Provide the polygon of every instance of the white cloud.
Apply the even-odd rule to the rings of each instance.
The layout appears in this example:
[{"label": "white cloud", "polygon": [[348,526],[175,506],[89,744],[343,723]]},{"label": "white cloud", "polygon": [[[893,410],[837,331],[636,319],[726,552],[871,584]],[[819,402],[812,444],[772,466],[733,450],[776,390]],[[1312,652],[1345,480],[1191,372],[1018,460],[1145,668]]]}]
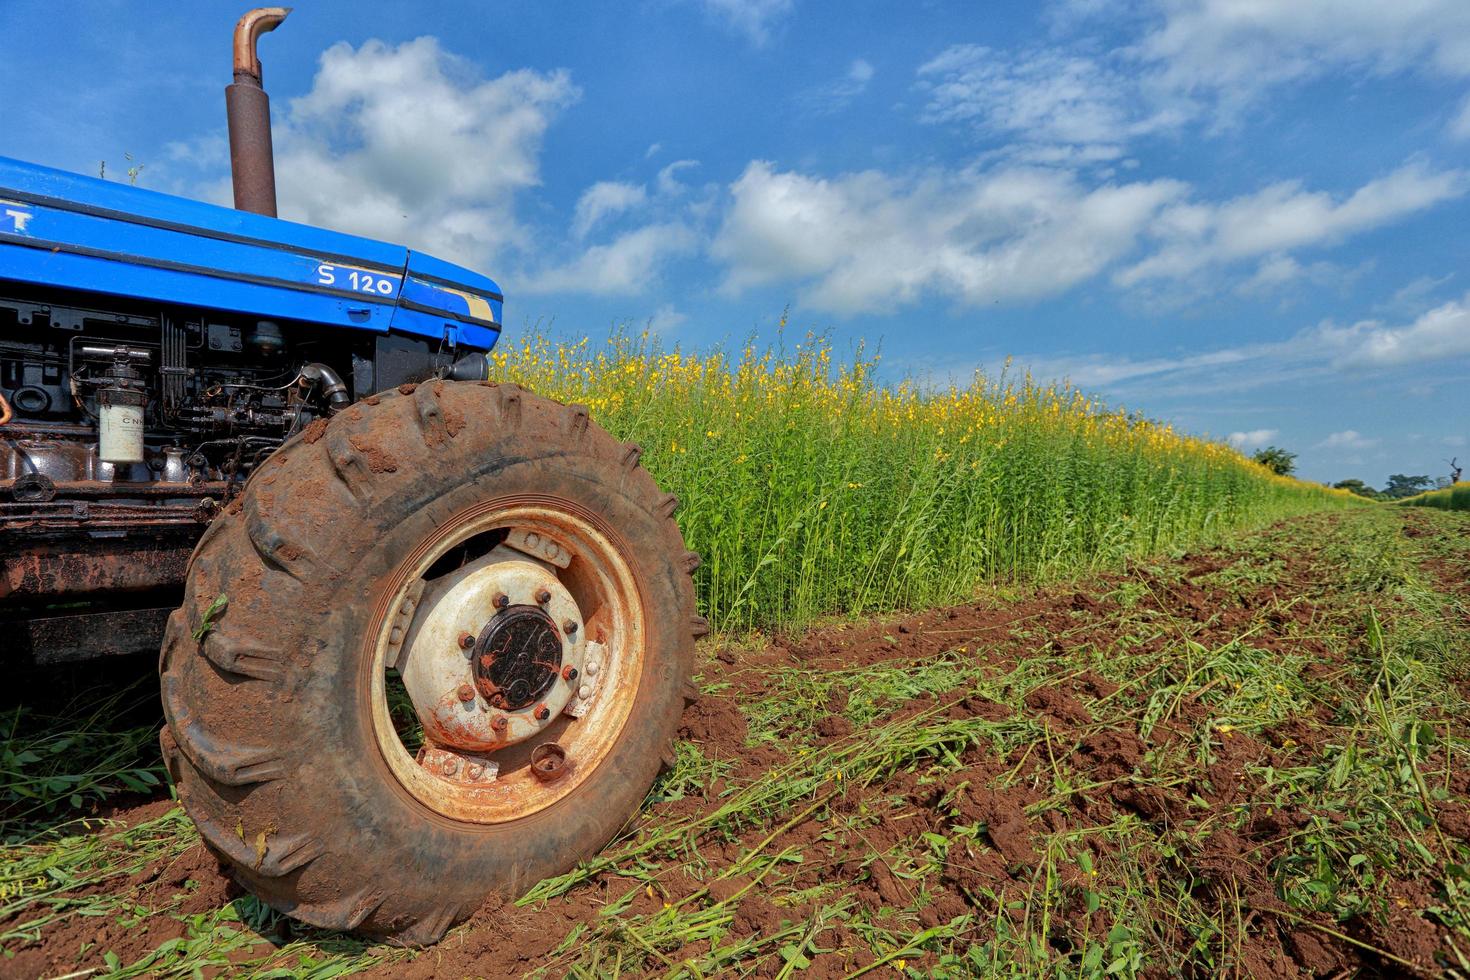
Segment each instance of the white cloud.
[{"label": "white cloud", "polygon": [[444,51],[431,36],[392,46],[373,39],[356,48],[342,42],[324,51],[310,92],[278,109],[275,137],[281,216],[421,248],[451,260],[482,266],[508,246],[526,244],[527,234],[516,219],[516,196],[540,182],[539,153],[542,136],[557,112],[580,96],[566,72],[511,71],[491,80],[478,80],[470,63]]},{"label": "white cloud", "polygon": [[732,199],[710,253],[727,266],[725,290],[735,292],[750,286],[790,281],[803,284],[803,298],[811,306],[846,313],[888,310],[932,292],[969,304],[1050,296],[1094,276],[1132,250],[1138,235],[1164,205],[1182,195],[1184,184],[1166,180],[1086,188],[1066,173],[1018,168],[991,171],[937,172],[905,179],[869,171],[825,179],[777,169],[769,162],[753,161],[730,188]]},{"label": "white cloud", "polygon": [[679,221],[646,225],[618,236],[610,242],[589,247],[576,259],[529,276],[520,284],[520,288],[529,293],[562,292],[607,295],[636,295],[657,284],[663,267],[670,259],[694,251],[699,241],[694,230]]},{"label": "white cloud", "polygon": [[1441,276],[1421,275],[1397,290],[1389,300],[1375,306],[1375,311],[1392,315],[1401,316],[1415,315],[1431,305],[1431,297],[1442,287],[1455,278],[1455,273],[1447,273]]},{"label": "white cloud", "polygon": [[1470,140],[1470,96],[1466,96],[1448,127],[1448,134],[1454,139],[1463,141]]},{"label": "white cloud", "polygon": [[1321,261],[1305,264],[1290,255],[1274,254],[1262,258],[1253,274],[1235,288],[1243,296],[1264,297],[1279,293],[1287,287],[1304,283],[1322,286],[1352,278],[1353,273],[1329,262]]},{"label": "white cloud", "polygon": [[1315,448],[1348,452],[1360,452],[1376,447],[1381,440],[1366,438],[1356,431],[1350,429],[1331,434],[1321,442],[1317,444]]},{"label": "white cloud", "polygon": [[[1456,80],[1470,78],[1470,5],[1461,0],[1157,0],[1128,4],[1104,0],[1072,0],[1050,11],[1055,45],[1014,54],[971,45],[954,45],[920,68],[920,88],[930,97],[925,111],[930,120],[962,120],[1023,143],[1119,148],[1130,139],[1202,120],[1235,125],[1275,87],[1317,79],[1338,71],[1356,78],[1406,72]],[[1450,126],[1450,135],[1470,139],[1470,103],[1466,102]],[[1107,52],[1097,53],[1097,39],[1104,31],[1123,35]]]},{"label": "white cloud", "polygon": [[[528,292],[541,293],[560,291],[600,295],[638,295],[657,285],[666,264],[674,258],[695,253],[702,243],[708,200],[687,198],[687,187],[676,179],[680,171],[697,166],[697,161],[679,160],[662,167],[651,187],[627,182],[601,181],[587,188],[579,198],[571,226],[571,241],[559,251],[570,256],[554,259],[555,246],[543,252],[539,269],[529,272],[518,285]],[[595,233],[610,228],[617,231],[610,240],[589,242]],[[628,217],[621,229],[611,221],[620,215]]]},{"label": "white cloud", "polygon": [[1389,326],[1377,321],[1365,321],[1346,327],[1324,326],[1316,333],[1324,347],[1335,352],[1333,363],[1338,366],[1353,368],[1371,368],[1395,366],[1470,355],[1470,292],[1463,297],[1444,304],[1421,315],[1411,323],[1403,326]]},{"label": "white cloud", "polygon": [[648,328],[653,334],[666,335],[672,332],[688,320],[688,316],[674,308],[672,304],[665,304],[658,307],[649,319]]},{"label": "white cloud", "polygon": [[1461,195],[1470,187],[1470,175],[1461,170],[1433,171],[1414,161],[1384,177],[1367,183],[1339,202],[1326,193],[1306,190],[1296,181],[1279,182],[1262,190],[1215,205],[1185,201],[1164,210],[1150,230],[1161,246],[1151,255],[1114,277],[1120,285],[1128,286],[1153,279],[1185,277],[1209,267],[1267,254],[1281,255],[1290,249],[1333,243]]},{"label": "white cloud", "polygon": [[573,236],[581,240],[601,220],[642,206],[647,200],[647,194],[643,186],[613,181],[600,181],[588,188],[580,197],[576,205],[572,228]]},{"label": "white cloud", "polygon": [[1279,430],[1262,428],[1254,430],[1233,432],[1228,435],[1227,442],[1233,447],[1242,451],[1248,451],[1262,448],[1272,443],[1279,434]]},{"label": "white cloud", "polygon": [[666,196],[672,196],[682,192],[686,188],[677,178],[678,173],[682,170],[694,168],[700,166],[697,160],[682,159],[673,162],[662,168],[657,175],[657,187],[660,193]]},{"label": "white cloud", "polygon": [[1206,394],[1247,391],[1288,385],[1305,379],[1344,375],[1381,375],[1417,365],[1459,362],[1470,367],[1470,295],[1431,310],[1407,324],[1397,326],[1370,319],[1343,327],[1327,322],[1305,329],[1282,341],[1252,344],[1174,357],[1136,358],[1099,354],[1064,356],[1019,356],[1016,360],[1043,378],[1065,378],[1082,388],[1105,389],[1113,396],[1126,398],[1180,396],[1198,397]]},{"label": "white cloud", "polygon": [[762,46],[768,42],[777,23],[789,15],[794,8],[794,0],[701,0],[701,4],[707,13],[734,31],[745,36],[753,45]]},{"label": "white cloud", "polygon": [[1130,382],[1161,377],[1207,374],[1255,359],[1255,353],[1249,349],[1236,348],[1180,357],[1137,358],[1097,354],[1067,357],[1025,357],[1017,359],[1030,366],[1033,373],[1045,378],[1065,378],[1081,388],[1096,388],[1113,387]]},{"label": "white cloud", "polygon": [[1236,288],[1249,295],[1266,295],[1291,282],[1333,283],[1348,280],[1358,273],[1324,261],[1302,262],[1291,251],[1328,246],[1465,193],[1470,187],[1470,172],[1434,171],[1415,161],[1340,198],[1287,181],[1220,203],[1192,200],[1185,184],[1170,179],[1089,185],[1072,171],[1015,164],[897,176],[871,170],[824,179],[754,160],[730,187],[731,200],[711,253],[727,266],[725,290],[783,282],[801,284],[804,303],[846,314],[917,302],[926,294],[946,296],[968,305],[1052,296],[1113,268],[1113,283],[1127,289],[1166,281],[1191,282],[1211,270],[1255,260],[1258,267]]},{"label": "white cloud", "polygon": [[1014,54],[969,43],[951,46],[918,69],[919,89],[928,96],[923,118],[931,122],[970,122],[994,137],[1022,140],[1023,147],[1009,147],[1007,151],[1034,148],[1076,146],[1085,158],[1108,161],[1122,154],[1121,145],[1136,137],[1180,123],[1186,117],[1182,108],[1148,107],[1131,73],[1110,67],[1092,57],[1059,49],[1041,49]]},{"label": "white cloud", "polygon": [[805,111],[818,114],[834,112],[842,108],[865,91],[875,74],[875,68],[866,59],[858,58],[853,60],[842,77],[829,83],[817,87],[803,94],[799,101]]},{"label": "white cloud", "polygon": [[1424,69],[1457,79],[1470,76],[1470,6],[1460,0],[1289,0],[1157,0],[1163,21],[1146,35],[1138,51],[1144,59],[1162,64],[1162,80],[1178,91],[1213,90],[1228,102],[1243,104],[1273,85],[1319,75],[1334,67],[1351,67],[1379,74]]}]

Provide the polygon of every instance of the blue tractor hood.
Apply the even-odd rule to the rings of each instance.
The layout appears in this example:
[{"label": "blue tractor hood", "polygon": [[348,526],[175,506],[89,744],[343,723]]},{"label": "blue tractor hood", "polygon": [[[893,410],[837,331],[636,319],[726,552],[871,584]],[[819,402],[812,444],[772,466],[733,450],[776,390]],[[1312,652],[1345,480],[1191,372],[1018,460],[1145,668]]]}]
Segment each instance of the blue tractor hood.
[{"label": "blue tractor hood", "polygon": [[208,204],[0,157],[0,279],[126,296],[143,300],[384,332],[391,330],[449,342],[457,346],[489,351],[499,336],[503,297],[495,281],[464,268],[400,246]]}]

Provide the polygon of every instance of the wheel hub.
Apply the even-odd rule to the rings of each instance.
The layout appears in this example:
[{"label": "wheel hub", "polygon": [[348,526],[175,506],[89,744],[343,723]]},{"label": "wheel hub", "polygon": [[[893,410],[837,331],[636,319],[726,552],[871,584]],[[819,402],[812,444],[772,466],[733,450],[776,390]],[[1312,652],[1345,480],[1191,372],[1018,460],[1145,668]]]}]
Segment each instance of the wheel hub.
[{"label": "wheel hub", "polygon": [[474,647],[473,661],[478,691],[491,707],[512,711],[530,706],[543,696],[562,675],[563,635],[548,614],[538,606],[518,605],[502,609],[486,625]]},{"label": "wheel hub", "polygon": [[484,755],[539,737],[564,713],[577,715],[589,689],[582,675],[588,666],[588,645],[585,641],[581,609],[556,574],[557,566],[502,545],[481,558],[439,578],[428,581],[411,610],[411,623],[404,629],[396,663],[421,724],[430,750],[419,762],[435,768],[441,760],[431,750],[474,756],[493,776],[494,760]]},{"label": "wheel hub", "polygon": [[[647,630],[640,588],[621,547],[574,506],[537,495],[491,499],[450,517],[390,579],[377,608],[372,670],[372,726],[384,760],[401,787],[421,804],[446,817],[481,824],[503,823],[533,814],[568,796],[599,770],[623,735],[643,678]],[[422,726],[414,739],[393,714],[402,693]],[[498,543],[482,555],[485,534],[494,534]],[[560,660],[553,657],[548,636],[558,641]]]}]

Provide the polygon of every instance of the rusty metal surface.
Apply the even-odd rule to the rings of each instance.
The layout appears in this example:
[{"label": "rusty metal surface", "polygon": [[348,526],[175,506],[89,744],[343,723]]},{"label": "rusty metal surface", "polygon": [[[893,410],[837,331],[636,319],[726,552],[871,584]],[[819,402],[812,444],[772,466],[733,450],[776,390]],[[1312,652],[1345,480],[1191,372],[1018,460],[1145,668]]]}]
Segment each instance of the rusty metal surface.
[{"label": "rusty metal surface", "polygon": [[261,34],[273,30],[289,14],[289,8],[274,7],[252,9],[237,22],[234,37],[234,83],[226,87],[226,104],[235,209],[275,217],[277,212],[269,99],[262,86],[261,66],[256,51],[256,44]]},{"label": "rusty metal surface", "polygon": [[227,86],[226,97],[234,202],[235,209],[273,217],[277,216],[277,208],[268,97],[260,87],[238,83]]},{"label": "rusty metal surface", "polygon": [[171,607],[160,607],[11,620],[0,619],[0,635],[5,636],[0,646],[0,663],[27,659],[38,665],[78,662],[98,657],[158,651]]},{"label": "rusty metal surface", "polygon": [[92,597],[99,593],[135,592],[182,585],[195,536],[175,534],[163,539],[95,539],[87,541],[29,542],[23,551],[0,553],[0,600],[74,599]]},{"label": "rusty metal surface", "polygon": [[[585,645],[581,636],[561,635],[554,624],[559,620],[578,620],[581,614],[574,598],[552,575],[548,566],[501,545],[475,561],[427,583],[416,598],[408,597],[398,606],[400,614],[408,604],[414,612],[397,623],[405,632],[397,658],[402,680],[424,728],[425,740],[438,747],[460,751],[491,751],[539,736],[575,694],[576,685],[559,679],[564,662],[581,670]],[[538,590],[545,593],[550,613],[531,602]],[[470,686],[469,700],[459,695],[461,686]],[[505,716],[507,725],[495,728],[495,719]],[[503,608],[495,601],[508,595],[510,599]],[[470,647],[464,646],[463,635],[471,636]]]},{"label": "rusty metal surface", "polygon": [[[171,529],[197,528],[201,533],[216,511],[212,505],[204,502],[182,504],[131,504],[100,501],[73,500],[33,503],[0,503],[0,542],[10,543],[14,537],[51,537],[68,532],[122,532],[133,534]],[[89,544],[82,542],[75,547],[90,548]]]},{"label": "rusty metal surface", "polygon": [[[226,481],[210,481],[188,484],[155,482],[137,484],[103,481],[54,482],[55,498],[78,498],[87,499],[108,497],[118,499],[141,498],[178,498],[183,501],[192,498],[224,498],[236,485]],[[0,496],[4,496],[14,488],[16,481],[0,480]]]},{"label": "rusty metal surface", "polygon": [[233,54],[234,70],[237,80],[243,75],[259,84],[261,77],[261,68],[256,48],[260,35],[274,30],[289,14],[292,8],[280,7],[263,7],[250,10],[240,18],[236,25],[233,37]]},{"label": "rusty metal surface", "polygon": [[[582,507],[556,495],[526,494],[486,499],[446,520],[435,535],[421,542],[392,574],[382,578],[365,644],[364,669],[372,686],[373,728],[382,756],[400,785],[425,806],[451,819],[490,824],[520,819],[576,792],[622,736],[642,679],[645,638],[643,591],[624,557],[627,545],[612,543],[609,529]],[[469,681],[467,657],[459,636],[495,613],[497,596],[507,595],[507,607],[531,601],[544,588],[553,607],[565,600],[579,611],[594,610],[565,641],[577,649],[563,654],[562,670],[570,664],[578,674],[563,674],[540,703],[514,713],[492,708],[479,696],[463,701],[458,688]],[[501,544],[483,556],[493,566],[527,566],[529,574],[522,583],[502,581],[507,569],[497,569],[493,581],[468,583],[481,567],[479,558],[427,581],[405,636],[400,615],[403,599],[444,554],[483,533],[522,529],[553,540],[573,558],[565,578],[556,575],[555,568]],[[487,754],[500,764],[495,782],[471,787],[424,766],[404,748],[388,709],[386,664],[390,655],[399,657],[402,683],[418,713],[427,746],[451,752]],[[537,744],[556,742],[567,755],[559,779],[545,780],[533,773],[529,756]],[[472,584],[473,602],[455,603],[457,586]],[[549,607],[554,624],[575,617]]]}]

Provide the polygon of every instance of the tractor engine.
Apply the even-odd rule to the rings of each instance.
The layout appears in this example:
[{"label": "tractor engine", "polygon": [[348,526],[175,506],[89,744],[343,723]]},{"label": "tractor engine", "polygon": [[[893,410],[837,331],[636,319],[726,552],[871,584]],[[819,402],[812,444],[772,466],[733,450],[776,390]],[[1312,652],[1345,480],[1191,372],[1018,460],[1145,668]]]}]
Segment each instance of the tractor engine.
[{"label": "tractor engine", "polygon": [[[17,295],[14,288],[0,294],[0,530],[15,546],[0,556],[0,626],[13,653],[51,662],[99,652],[122,653],[155,645],[168,609],[178,604],[188,555],[207,524],[239,491],[250,474],[285,440],[370,392],[455,372],[441,345],[415,338],[201,310],[153,308],[100,294]],[[474,371],[472,353],[460,370]]]}]

